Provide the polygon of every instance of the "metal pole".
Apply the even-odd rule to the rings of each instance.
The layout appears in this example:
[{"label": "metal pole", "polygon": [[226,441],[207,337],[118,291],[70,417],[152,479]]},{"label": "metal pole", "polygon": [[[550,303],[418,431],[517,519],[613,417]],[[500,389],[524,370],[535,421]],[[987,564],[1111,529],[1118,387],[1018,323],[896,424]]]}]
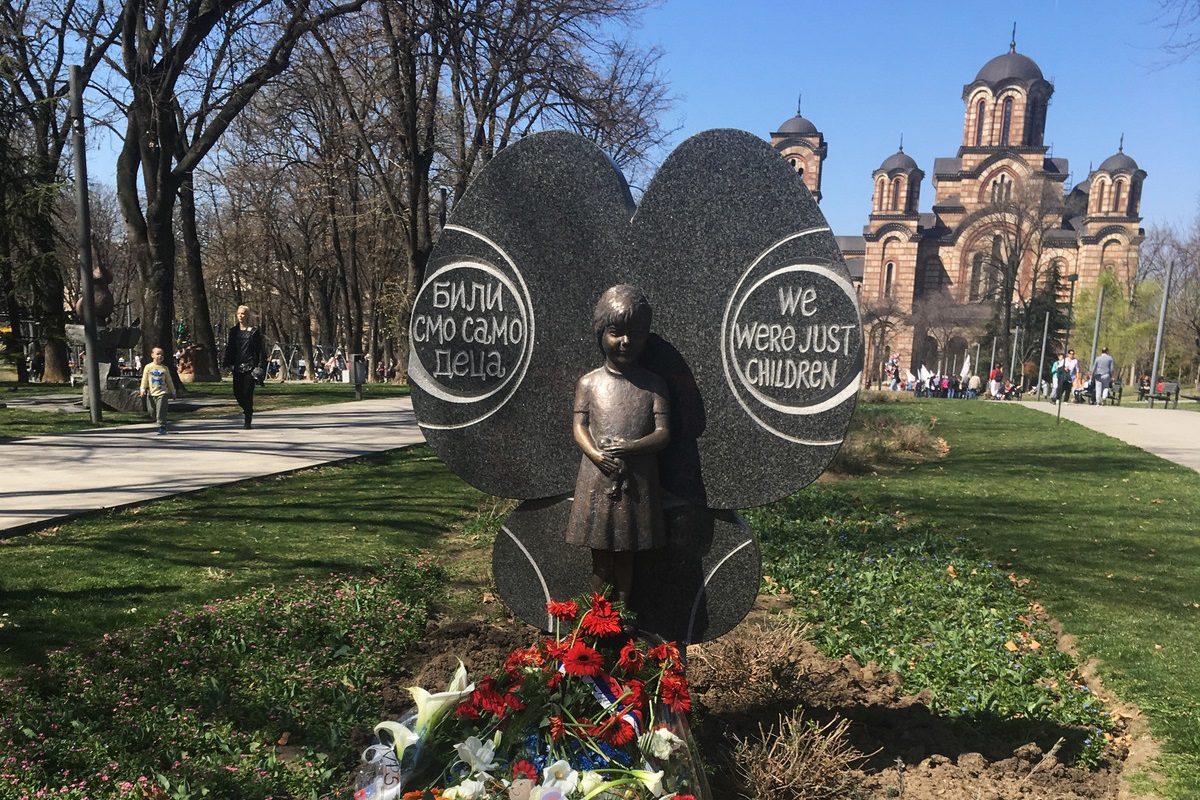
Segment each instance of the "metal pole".
[{"label": "metal pole", "polygon": [[1102,283],[1100,286],[1095,317],[1093,336],[1091,347],[1090,365],[1094,365],[1095,363],[1101,317],[1105,295],[1105,287]]},{"label": "metal pole", "polygon": [[[1078,273],[1068,276],[1071,285],[1069,298],[1068,317],[1063,346],[1063,361],[1065,366],[1066,354],[1069,348],[1069,339],[1070,331],[1073,319],[1073,301],[1076,283],[1078,279]],[[1063,402],[1063,392],[1060,391],[1056,408],[1056,423],[1061,422],[1061,410]],[[1068,389],[1068,394],[1071,390],[1072,389]]]},{"label": "metal pole", "polygon": [[1044,327],[1039,364],[1036,381],[1037,381],[1037,399],[1041,400],[1042,375],[1043,375],[1048,333],[1048,325],[1050,313],[1047,311],[1045,315]]},{"label": "metal pole", "polygon": [[981,343],[977,341],[975,348],[976,349],[973,373],[979,373],[979,365],[980,347]]},{"label": "metal pole", "polygon": [[1174,260],[1169,260],[1167,266],[1167,272],[1164,285],[1155,345],[1154,359],[1152,365],[1152,369],[1149,398],[1149,406],[1153,409],[1154,395],[1157,385],[1157,378],[1159,374],[1159,364],[1166,312],[1173,274]]},{"label": "metal pole", "polygon": [[70,65],[69,70],[70,108],[72,120],[78,215],[78,243],[80,254],[81,286],[86,348],[85,353],[85,365],[91,420],[95,424],[102,422],[99,369],[97,360],[98,352],[97,330],[93,290],[93,274],[90,215],[82,102],[82,89],[79,65]]}]

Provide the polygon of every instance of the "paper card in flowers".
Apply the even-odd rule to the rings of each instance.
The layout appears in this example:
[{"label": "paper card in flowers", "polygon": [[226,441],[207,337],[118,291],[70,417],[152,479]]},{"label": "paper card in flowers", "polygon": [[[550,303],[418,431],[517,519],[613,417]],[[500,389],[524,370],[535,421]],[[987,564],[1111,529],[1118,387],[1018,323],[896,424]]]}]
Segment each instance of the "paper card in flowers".
[{"label": "paper card in flowers", "polygon": [[[665,508],[668,541],[665,547],[641,554],[635,563],[634,586],[628,606],[636,615],[638,628],[671,641],[694,643],[717,638],[737,625],[753,605],[761,578],[761,555],[753,533],[738,515],[683,504]],[[590,557],[586,549],[564,546],[562,534],[571,508],[571,498],[523,502],[504,522],[493,549],[493,573],[499,594],[513,614],[544,631],[554,625],[545,608],[550,597],[577,596],[588,589]]]},{"label": "paper card in flowers", "polygon": [[500,671],[470,680],[461,666],[444,692],[411,688],[418,709],[400,721],[383,723],[375,728],[381,741],[367,750],[356,783],[356,800],[443,798],[447,800],[591,800],[595,798],[707,798],[709,793],[687,732],[686,715],[692,703],[678,647],[672,643],[647,644],[626,637],[620,610],[599,594],[573,601],[551,602],[548,609],[555,624],[550,635],[510,653]]}]

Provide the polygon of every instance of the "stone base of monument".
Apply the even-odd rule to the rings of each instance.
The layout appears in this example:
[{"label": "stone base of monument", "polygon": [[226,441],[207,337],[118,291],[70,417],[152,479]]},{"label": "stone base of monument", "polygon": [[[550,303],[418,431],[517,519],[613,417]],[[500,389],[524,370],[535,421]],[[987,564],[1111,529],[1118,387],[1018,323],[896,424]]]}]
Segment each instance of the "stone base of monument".
[{"label": "stone base of monument", "polygon": [[[106,410],[139,413],[145,411],[145,400],[139,395],[140,379],[131,377],[110,377],[102,381],[103,387],[100,393],[101,407]],[[85,409],[90,409],[90,396],[84,380],[84,387],[82,393],[82,404]],[[98,368],[101,375],[107,374],[111,364],[101,363]]]},{"label": "stone base of monument", "polygon": [[[752,608],[761,579],[761,556],[754,533],[737,514],[681,504],[665,508],[669,543],[664,548],[637,554],[630,609],[638,616],[638,628],[682,644],[711,640],[734,628]],[[545,608],[548,599],[567,600],[590,591],[591,557],[589,549],[566,544],[563,538],[571,508],[571,497],[529,501],[521,504],[507,519],[493,549],[493,573],[500,596],[517,617],[545,631],[553,626]]]}]

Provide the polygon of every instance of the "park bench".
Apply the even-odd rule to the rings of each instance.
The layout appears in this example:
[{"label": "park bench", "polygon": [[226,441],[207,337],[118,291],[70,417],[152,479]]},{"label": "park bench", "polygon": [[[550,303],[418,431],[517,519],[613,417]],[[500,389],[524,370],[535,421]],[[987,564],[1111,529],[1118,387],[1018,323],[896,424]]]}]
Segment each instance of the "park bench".
[{"label": "park bench", "polygon": [[1146,396],[1150,401],[1152,408],[1154,400],[1162,400],[1164,403],[1164,407],[1169,407],[1173,402],[1177,409],[1180,390],[1180,384],[1177,382],[1165,381],[1159,381],[1154,391],[1148,392]]}]

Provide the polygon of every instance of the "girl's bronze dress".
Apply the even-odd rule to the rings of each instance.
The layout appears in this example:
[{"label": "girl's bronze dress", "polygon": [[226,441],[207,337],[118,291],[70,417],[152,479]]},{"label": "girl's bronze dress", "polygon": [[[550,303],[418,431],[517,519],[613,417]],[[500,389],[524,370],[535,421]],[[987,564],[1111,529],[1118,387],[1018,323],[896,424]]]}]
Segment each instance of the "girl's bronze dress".
[{"label": "girl's bronze dress", "polygon": [[[584,454],[581,462],[566,537],[567,543],[588,547],[594,550],[635,551],[653,549],[663,545],[665,538],[657,453],[627,456],[622,476],[615,480],[605,474]],[[665,426],[668,412],[666,383],[657,375],[639,367],[620,373],[603,366],[584,375],[577,384],[574,412],[588,414],[588,429],[597,447],[610,440],[634,441],[655,431],[655,418],[662,415]]]}]

